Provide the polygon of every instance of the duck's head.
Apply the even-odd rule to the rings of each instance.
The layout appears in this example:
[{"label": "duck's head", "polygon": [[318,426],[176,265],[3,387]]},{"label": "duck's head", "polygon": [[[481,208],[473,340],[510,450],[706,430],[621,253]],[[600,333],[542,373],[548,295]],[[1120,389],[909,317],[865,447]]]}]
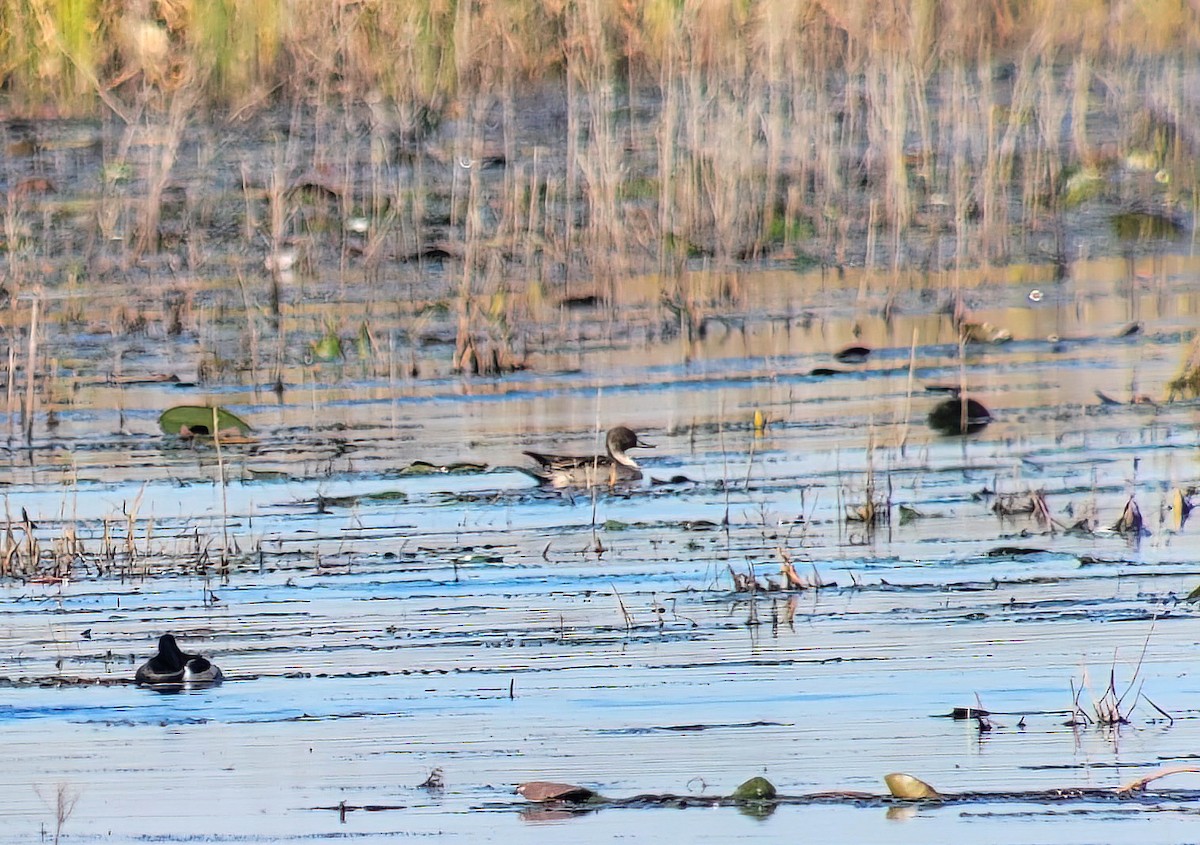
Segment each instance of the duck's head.
[{"label": "duck's head", "polygon": [[642,441],[634,431],[624,426],[619,426],[610,430],[607,435],[606,444],[609,455],[617,462],[635,469],[640,469],[639,465],[631,457],[626,454],[626,450],[634,448],[654,448],[653,444]]},{"label": "duck's head", "polygon": [[161,634],[158,644],[158,652],[160,656],[171,658],[179,658],[182,662],[183,653],[179,648],[173,635],[169,633]]},{"label": "duck's head", "polygon": [[203,656],[195,656],[188,660],[183,673],[183,683],[188,684],[209,684],[218,683],[223,680],[223,675],[220,669]]}]

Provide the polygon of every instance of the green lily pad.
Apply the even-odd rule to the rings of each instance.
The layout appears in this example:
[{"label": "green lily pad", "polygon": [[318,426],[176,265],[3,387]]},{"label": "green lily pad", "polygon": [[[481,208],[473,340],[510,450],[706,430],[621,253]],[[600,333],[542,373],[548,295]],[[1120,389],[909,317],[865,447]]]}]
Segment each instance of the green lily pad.
[{"label": "green lily pad", "polygon": [[735,800],[747,800],[758,801],[775,799],[777,791],[774,785],[764,777],[756,776],[742,783],[734,792],[731,797]]},{"label": "green lily pad", "polygon": [[252,430],[250,425],[234,414],[220,407],[184,405],[173,407],[163,412],[158,419],[159,426],[165,434],[180,436],[212,436],[214,431],[225,432],[235,429],[239,434],[246,435]]}]

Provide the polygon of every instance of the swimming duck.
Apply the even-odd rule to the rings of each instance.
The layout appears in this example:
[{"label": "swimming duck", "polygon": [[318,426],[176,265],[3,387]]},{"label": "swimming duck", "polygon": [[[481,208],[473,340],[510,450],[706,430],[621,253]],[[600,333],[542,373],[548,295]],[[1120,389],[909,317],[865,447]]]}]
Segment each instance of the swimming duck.
[{"label": "swimming duck", "polygon": [[170,633],[160,636],[157,654],[138,669],[135,678],[137,684],[150,685],[216,684],[223,680],[223,675],[220,669],[204,656],[183,653]]},{"label": "swimming duck", "polygon": [[538,463],[539,467],[535,469],[519,469],[542,483],[557,488],[584,487],[638,480],[642,478],[640,467],[626,451],[633,448],[653,448],[652,444],[641,441],[637,434],[627,427],[619,426],[609,430],[606,437],[607,455],[583,456],[571,456],[553,455],[529,451],[523,453]]},{"label": "swimming duck", "polygon": [[931,428],[945,435],[958,435],[975,433],[986,427],[993,419],[987,408],[975,399],[958,397],[945,400],[934,407],[928,415],[928,423]]}]

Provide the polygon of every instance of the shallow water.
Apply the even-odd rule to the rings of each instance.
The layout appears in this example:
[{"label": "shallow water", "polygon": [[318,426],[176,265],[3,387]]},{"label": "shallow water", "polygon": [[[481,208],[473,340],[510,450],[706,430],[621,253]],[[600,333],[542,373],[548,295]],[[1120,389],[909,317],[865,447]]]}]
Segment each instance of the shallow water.
[{"label": "shallow water", "polygon": [[[868,280],[748,276],[731,322],[693,340],[640,332],[660,318],[632,283],[620,323],[601,315],[564,315],[573,350],[536,353],[531,370],[498,380],[450,378],[437,370],[414,380],[358,364],[288,364],[282,396],[253,374],[219,389],[106,383],[107,346],[48,322],[43,354],[71,359],[52,429],[38,422],[32,444],[10,437],[5,495],[18,541],[23,508],[46,550],[71,531],[84,545],[65,584],[10,580],[0,587],[0,817],[12,842],[54,834],[57,789],[78,800],[63,826],[65,841],[291,841],[325,837],[491,841],[776,841],[805,828],[853,841],[1184,842],[1198,803],[1186,797],[1155,804],[982,802],[942,807],[783,806],[762,820],[728,809],[611,808],[576,818],[536,811],[511,791],[527,779],[576,782],[615,797],[651,792],[719,796],[761,773],[787,795],[842,789],[883,793],[883,774],[905,770],[948,792],[1114,786],[1190,758],[1197,744],[1196,607],[1182,600],[1200,581],[1193,524],[1173,528],[1170,494],[1196,481],[1197,403],[1101,405],[1094,392],[1162,399],[1195,333],[1200,261],[1167,255],[1142,264],[1081,262],[1066,282],[1048,283],[1038,267],[964,293],[979,316],[1013,331],[1011,344],[960,348],[935,296],[875,289]],[[685,481],[573,496],[540,491],[518,470],[524,448],[586,453],[619,421],[657,445],[642,456],[649,477]],[[220,688],[163,695],[127,683],[165,629],[218,660],[229,680]],[[217,401],[253,422],[255,442],[216,449],[164,440],[154,421],[168,405]],[[939,437],[924,417],[941,398],[923,386],[966,382],[997,420],[971,437]],[[1087,517],[1094,533],[1051,532],[1027,515],[996,516],[995,495],[1039,491],[1064,526]],[[1112,675],[1131,721],[1119,727],[1066,727],[1074,689],[1089,714]],[[729,570],[779,582],[780,547],[824,589],[735,593]],[[123,374],[175,371],[185,340],[157,339],[122,359]],[[413,460],[486,463],[486,472],[416,476],[402,472]],[[871,482],[891,519],[871,529],[843,515],[864,502]],[[1132,494],[1150,530],[1141,540],[1109,531]],[[996,712],[991,732],[939,715],[978,704]],[[865,365],[835,365],[830,353],[854,341],[876,349]],[[432,769],[444,771],[445,790],[419,788]],[[1198,775],[1177,775],[1161,786],[1196,789]],[[756,408],[770,420],[761,438],[752,429]],[[890,322],[878,310],[888,294],[897,302]],[[339,815],[338,804],[388,807]],[[831,378],[808,375],[830,365],[849,371]],[[1039,550],[990,557],[997,546]]]}]

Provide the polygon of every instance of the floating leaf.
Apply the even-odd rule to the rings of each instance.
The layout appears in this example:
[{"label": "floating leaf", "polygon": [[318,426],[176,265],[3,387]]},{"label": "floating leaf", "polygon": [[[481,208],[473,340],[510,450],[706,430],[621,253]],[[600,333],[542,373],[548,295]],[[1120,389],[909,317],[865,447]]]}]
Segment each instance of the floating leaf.
[{"label": "floating leaf", "polygon": [[182,405],[171,408],[161,414],[158,421],[160,427],[164,433],[181,437],[212,436],[215,430],[223,435],[229,431],[244,436],[252,430],[250,425],[234,414],[220,407]]},{"label": "floating leaf", "polygon": [[731,797],[735,800],[753,800],[758,801],[775,799],[777,791],[774,785],[764,777],[756,776],[739,785]]},{"label": "floating leaf", "polygon": [[593,791],[584,787],[570,784],[551,782],[528,782],[520,785],[516,788],[516,792],[528,800],[535,803],[558,802],[564,802],[581,803],[596,798],[597,794]]},{"label": "floating leaf", "polygon": [[609,531],[624,531],[629,529],[629,524],[625,522],[613,519],[608,519],[604,524],[604,530]]},{"label": "floating leaf", "polygon": [[883,777],[893,797],[909,800],[934,799],[940,798],[940,794],[929,784],[908,774],[900,773],[890,773]]}]

